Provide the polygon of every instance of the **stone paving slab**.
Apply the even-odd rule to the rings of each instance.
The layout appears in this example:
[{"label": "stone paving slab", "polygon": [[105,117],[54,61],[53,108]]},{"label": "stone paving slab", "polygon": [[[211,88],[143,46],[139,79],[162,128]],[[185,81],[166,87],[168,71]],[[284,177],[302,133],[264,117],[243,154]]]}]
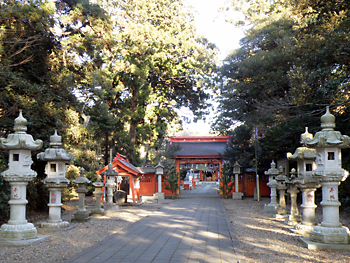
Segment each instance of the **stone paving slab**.
[{"label": "stone paving slab", "polygon": [[[124,263],[129,262],[156,263],[173,262],[211,262],[215,263],[224,262],[245,262],[245,260],[237,239],[234,235],[233,229],[220,198],[209,198],[204,196],[202,197],[183,199],[178,199],[173,201],[169,204],[165,204],[162,208],[150,216],[148,216],[136,222],[130,226],[87,249],[73,257],[65,261],[66,263],[73,262],[105,262],[116,263],[120,262]],[[204,193],[203,189],[208,186],[197,186],[197,191]]]}]

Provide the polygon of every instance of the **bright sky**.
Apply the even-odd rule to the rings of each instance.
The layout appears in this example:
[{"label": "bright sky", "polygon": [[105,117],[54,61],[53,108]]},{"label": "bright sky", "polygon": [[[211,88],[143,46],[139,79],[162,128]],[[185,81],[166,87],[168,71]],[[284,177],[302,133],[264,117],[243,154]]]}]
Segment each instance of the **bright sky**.
[{"label": "bright sky", "polygon": [[[244,37],[243,31],[224,21],[223,15],[218,12],[219,8],[224,5],[227,0],[185,0],[197,11],[194,15],[198,34],[206,37],[211,42],[215,43],[220,51],[219,60],[223,60],[229,53],[231,51],[239,47],[239,40]],[[201,121],[196,122],[198,123],[184,124],[184,131],[193,131],[197,135],[209,135],[210,126],[217,114],[213,111],[207,118],[207,122]],[[181,114],[187,117],[191,117],[192,115],[190,111],[182,108],[180,115]]]}]

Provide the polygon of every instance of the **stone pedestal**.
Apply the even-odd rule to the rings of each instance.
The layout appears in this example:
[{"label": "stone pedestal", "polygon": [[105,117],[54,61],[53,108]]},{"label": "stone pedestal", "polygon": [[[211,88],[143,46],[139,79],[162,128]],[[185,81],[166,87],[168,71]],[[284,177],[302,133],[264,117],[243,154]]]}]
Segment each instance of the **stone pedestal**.
[{"label": "stone pedestal", "polygon": [[105,185],[101,182],[96,182],[92,184],[95,186],[94,197],[95,195],[95,206],[92,210],[90,214],[91,215],[104,215],[104,209],[101,208],[101,197],[103,194],[102,187]]},{"label": "stone pedestal", "polygon": [[320,225],[316,226],[310,233],[310,241],[317,242],[333,244],[349,244],[349,235],[350,233],[348,228],[341,225],[339,221],[339,206],[341,205],[338,199],[338,187],[340,184],[340,182],[321,182],[322,190],[322,200],[321,204],[322,208],[323,220]]},{"label": "stone pedestal", "polygon": [[242,200],[243,194],[244,193],[238,192],[233,192],[232,195],[232,199],[237,200]]},{"label": "stone pedestal", "polygon": [[289,214],[287,219],[286,219],[285,223],[291,226],[294,226],[300,222],[301,222],[301,217],[299,214],[299,212],[297,204],[297,193],[299,193],[299,190],[295,187],[293,187],[289,189],[288,192],[290,195],[291,199],[291,203],[290,214]]},{"label": "stone pedestal", "polygon": [[[62,189],[63,188],[67,187],[62,184],[62,188],[61,187],[47,187],[49,188],[50,194],[49,198],[50,198],[48,206],[49,206],[49,217],[46,222],[42,222],[40,226],[40,227],[45,228],[65,228],[69,227],[69,222],[65,221],[62,221],[61,216],[61,209],[62,205],[61,200],[61,195]],[[68,185],[68,181],[64,184]]]},{"label": "stone pedestal", "polygon": [[239,174],[236,173],[235,176],[235,192],[232,193],[232,199],[238,200],[242,200],[243,194],[244,193],[239,192]]},{"label": "stone pedestal", "polygon": [[26,187],[29,182],[10,182],[11,192],[11,198],[9,202],[10,206],[10,218],[7,224],[3,224],[0,229],[0,240],[15,241],[19,240],[32,239],[37,237],[37,230],[32,223],[28,223],[25,218],[26,210],[26,205],[28,202],[26,199]]},{"label": "stone pedestal", "polygon": [[302,193],[302,203],[300,207],[302,208],[302,219],[301,223],[296,224],[295,227],[295,231],[302,234],[307,234],[313,230],[316,225],[315,214],[315,210],[316,208],[314,194],[315,196],[316,187],[314,188],[309,188],[305,185],[308,188],[300,188],[300,189]]},{"label": "stone pedestal", "polygon": [[158,197],[158,200],[164,200],[165,198],[165,197],[164,193],[160,192],[162,193],[157,192],[159,193],[155,193],[152,195]]}]

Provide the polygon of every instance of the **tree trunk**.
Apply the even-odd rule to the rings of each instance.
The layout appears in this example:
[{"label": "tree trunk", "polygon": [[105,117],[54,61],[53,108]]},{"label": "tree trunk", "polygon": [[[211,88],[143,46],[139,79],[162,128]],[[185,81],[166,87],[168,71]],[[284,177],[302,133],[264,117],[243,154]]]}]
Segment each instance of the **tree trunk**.
[{"label": "tree trunk", "polygon": [[109,153],[108,155],[109,149],[109,139],[108,132],[106,132],[105,135],[105,156],[104,154],[105,165],[108,165],[109,161]]},{"label": "tree trunk", "polygon": [[130,145],[132,148],[135,144],[136,140],[136,129],[138,122],[135,115],[136,115],[137,108],[138,92],[138,88],[135,87],[133,90],[132,95],[131,111],[132,113],[130,126],[129,133],[130,141]]}]

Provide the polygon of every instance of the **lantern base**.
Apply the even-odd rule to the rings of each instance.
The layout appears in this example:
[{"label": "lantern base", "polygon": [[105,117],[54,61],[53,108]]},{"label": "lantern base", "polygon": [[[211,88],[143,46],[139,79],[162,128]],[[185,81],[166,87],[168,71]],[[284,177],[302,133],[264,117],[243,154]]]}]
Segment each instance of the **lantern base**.
[{"label": "lantern base", "polygon": [[285,221],[285,225],[286,224],[290,226],[294,226],[298,224],[300,222],[301,222],[302,219],[300,215],[289,215]]},{"label": "lantern base", "polygon": [[314,229],[315,225],[315,224],[308,225],[301,223],[299,223],[295,225],[293,230],[292,231],[299,234],[308,234]]},{"label": "lantern base", "polygon": [[159,193],[154,193],[153,196],[158,198],[158,200],[164,200],[165,198],[165,194],[163,193],[161,193],[157,192]]},{"label": "lantern base", "polygon": [[94,208],[93,210],[92,208],[90,215],[89,213],[90,217],[92,215],[104,215],[105,214],[104,209],[100,208]]},{"label": "lantern base", "polygon": [[42,222],[40,226],[42,228],[65,228],[69,227],[69,223],[66,221],[63,221],[59,222]]},{"label": "lantern base", "polygon": [[237,200],[242,200],[243,193],[239,192],[233,192],[232,195],[232,199]]},{"label": "lantern base", "polygon": [[303,246],[310,250],[350,250],[350,244],[328,244],[316,242],[311,241],[309,238],[305,237],[299,237],[299,241],[301,242]]},{"label": "lantern base", "polygon": [[25,224],[12,225],[10,224],[3,224],[0,229],[0,240],[3,241],[15,241],[22,240],[33,239],[37,237],[37,230],[32,223],[27,223]]},{"label": "lantern base", "polygon": [[264,207],[264,212],[275,214],[277,213],[278,205],[279,204],[273,204],[269,203],[269,204],[266,205],[266,203]]},{"label": "lantern base", "polygon": [[87,212],[82,212],[78,211],[78,212],[74,214],[74,218],[72,218],[71,222],[74,222],[78,223],[82,222],[86,222],[90,220],[90,218]]},{"label": "lantern base", "polygon": [[319,225],[318,224],[310,233],[310,241],[328,244],[349,244],[349,238],[350,233],[348,228],[343,226],[341,227],[326,227]]}]

